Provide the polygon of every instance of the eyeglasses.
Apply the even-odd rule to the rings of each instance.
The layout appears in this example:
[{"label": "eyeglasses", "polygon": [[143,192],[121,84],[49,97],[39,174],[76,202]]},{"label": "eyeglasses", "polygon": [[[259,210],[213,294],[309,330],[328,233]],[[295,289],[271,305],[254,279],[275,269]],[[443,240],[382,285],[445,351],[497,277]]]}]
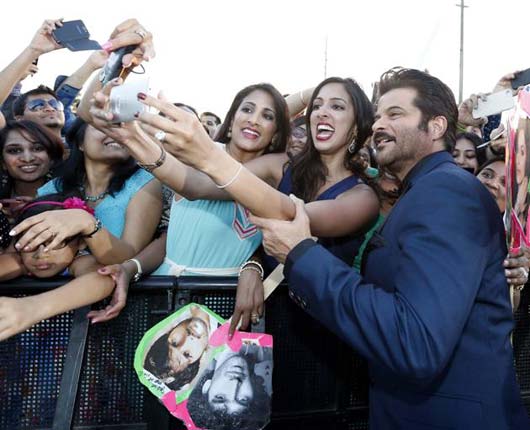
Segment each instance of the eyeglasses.
[{"label": "eyeglasses", "polygon": [[301,139],[306,138],[307,136],[307,132],[305,128],[301,127],[294,127],[291,131],[291,135],[296,138]]},{"label": "eyeglasses", "polygon": [[47,105],[57,111],[63,111],[64,109],[63,103],[53,98],[49,100],[41,99],[35,99],[31,100],[26,103],[26,108],[32,112],[39,111],[43,110]]}]

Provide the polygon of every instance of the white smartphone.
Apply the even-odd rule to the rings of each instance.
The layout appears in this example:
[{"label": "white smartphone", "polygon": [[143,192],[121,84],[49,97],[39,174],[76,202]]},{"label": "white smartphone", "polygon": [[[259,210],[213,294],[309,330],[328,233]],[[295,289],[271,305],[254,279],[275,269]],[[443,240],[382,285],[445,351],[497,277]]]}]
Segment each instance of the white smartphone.
[{"label": "white smartphone", "polygon": [[140,80],[136,81],[129,81],[119,86],[112,88],[110,96],[110,110],[114,116],[113,123],[128,122],[135,120],[135,114],[139,114],[145,110],[145,105],[138,100],[137,95],[141,92],[147,95],[149,88],[148,80]]},{"label": "white smartphone", "polygon": [[478,99],[478,107],[473,109],[472,114],[473,118],[478,118],[485,117],[496,114],[500,113],[503,111],[511,109],[515,106],[515,103],[511,88],[502,91],[488,95],[486,100]]}]

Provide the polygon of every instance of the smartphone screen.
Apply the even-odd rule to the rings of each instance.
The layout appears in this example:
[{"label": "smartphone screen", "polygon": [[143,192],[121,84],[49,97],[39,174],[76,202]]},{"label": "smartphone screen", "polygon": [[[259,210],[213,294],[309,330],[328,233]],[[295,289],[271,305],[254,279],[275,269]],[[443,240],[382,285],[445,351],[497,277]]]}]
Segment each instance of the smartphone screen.
[{"label": "smartphone screen", "polygon": [[512,81],[512,88],[515,89],[530,84],[530,69],[526,69],[526,70],[520,72],[516,74],[514,79]]},{"label": "smartphone screen", "polygon": [[89,33],[84,24],[82,20],[76,20],[74,21],[66,21],[62,23],[62,27],[58,27],[52,32],[53,36],[58,43],[64,46],[69,42],[80,39],[89,38]]}]

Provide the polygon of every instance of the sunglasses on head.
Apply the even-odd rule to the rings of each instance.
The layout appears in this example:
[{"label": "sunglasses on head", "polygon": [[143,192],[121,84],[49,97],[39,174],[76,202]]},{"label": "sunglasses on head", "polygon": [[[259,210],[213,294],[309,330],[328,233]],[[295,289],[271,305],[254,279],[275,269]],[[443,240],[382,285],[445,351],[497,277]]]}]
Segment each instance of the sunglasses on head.
[{"label": "sunglasses on head", "polygon": [[53,98],[49,100],[39,99],[34,99],[27,102],[26,106],[28,110],[33,111],[39,111],[44,109],[46,105],[50,106],[52,108],[57,111],[63,111],[64,107],[62,103],[57,100]]}]

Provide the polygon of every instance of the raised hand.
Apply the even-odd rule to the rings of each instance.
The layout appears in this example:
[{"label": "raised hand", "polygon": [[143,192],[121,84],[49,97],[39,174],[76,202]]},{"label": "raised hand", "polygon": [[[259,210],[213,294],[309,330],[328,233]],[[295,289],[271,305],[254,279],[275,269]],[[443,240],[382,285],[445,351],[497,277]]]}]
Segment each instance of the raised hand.
[{"label": "raised hand", "polygon": [[45,20],[39,29],[34,36],[29,45],[29,48],[34,51],[37,56],[41,55],[48,52],[63,48],[63,47],[54,40],[52,33],[57,27],[61,27],[63,19],[62,18],[58,19],[51,19]]}]

